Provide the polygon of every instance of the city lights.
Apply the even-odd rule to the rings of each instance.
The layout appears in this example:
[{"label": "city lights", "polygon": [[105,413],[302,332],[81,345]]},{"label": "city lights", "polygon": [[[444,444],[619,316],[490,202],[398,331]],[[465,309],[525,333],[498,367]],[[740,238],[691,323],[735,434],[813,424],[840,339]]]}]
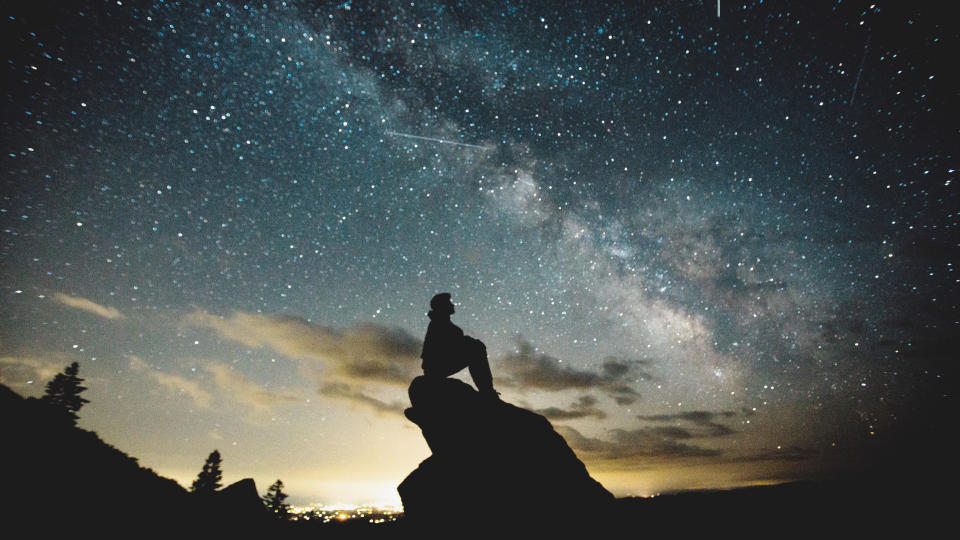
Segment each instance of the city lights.
[{"label": "city lights", "polygon": [[314,521],[324,523],[362,521],[372,524],[382,524],[396,521],[403,516],[403,508],[390,505],[371,505],[367,506],[347,505],[310,505],[308,506],[293,506],[290,510],[291,518],[295,521]]}]

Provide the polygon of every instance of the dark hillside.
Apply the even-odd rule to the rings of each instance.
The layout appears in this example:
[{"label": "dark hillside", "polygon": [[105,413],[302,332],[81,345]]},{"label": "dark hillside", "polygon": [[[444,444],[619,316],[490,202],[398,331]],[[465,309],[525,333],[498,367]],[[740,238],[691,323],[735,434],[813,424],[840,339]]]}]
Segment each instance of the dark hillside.
[{"label": "dark hillside", "polygon": [[864,477],[851,477],[846,479],[821,482],[805,482],[717,491],[686,492],[649,498],[618,498],[615,526],[664,537],[694,538],[721,533],[738,538],[853,538],[892,537],[897,534],[912,538],[935,537],[946,521],[944,501],[931,492],[917,492],[915,487],[893,477],[880,480]]},{"label": "dark hillside", "polygon": [[[109,537],[166,534],[182,537],[208,530],[244,529],[262,524],[264,515],[254,484],[231,486],[206,499],[193,496],[175,482],[139,465],[136,459],[102,441],[97,434],[76,427],[59,411],[36,399],[23,398],[0,384],[2,455],[5,504],[5,530],[17,530],[17,524],[43,538],[70,531],[95,533],[100,537]],[[234,504],[243,511],[232,511]]]}]

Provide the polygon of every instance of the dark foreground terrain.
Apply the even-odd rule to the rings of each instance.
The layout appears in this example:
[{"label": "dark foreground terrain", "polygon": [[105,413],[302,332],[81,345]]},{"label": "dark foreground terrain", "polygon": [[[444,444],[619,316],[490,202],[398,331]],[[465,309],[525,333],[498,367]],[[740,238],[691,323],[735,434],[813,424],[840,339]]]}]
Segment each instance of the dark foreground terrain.
[{"label": "dark foreground terrain", "polygon": [[[252,479],[238,482],[204,498],[190,493],[175,482],[139,465],[137,460],[105,443],[94,433],[78,428],[38,400],[26,399],[0,385],[0,426],[2,430],[3,534],[24,530],[23,537],[42,538],[90,533],[99,538],[390,538],[437,537],[435,527],[425,536],[416,522],[406,519],[387,524],[280,522],[265,512]],[[590,515],[571,515],[571,511],[551,512],[540,505],[498,507],[495,500],[485,510],[488,515],[512,516],[496,529],[497,537],[564,537],[611,538],[625,534],[650,538],[692,538],[720,534],[734,538],[869,538],[874,536],[920,538],[939,536],[946,522],[948,497],[934,492],[926,479],[899,470],[893,473],[861,475],[828,482],[798,483],[723,491],[681,493],[651,498],[623,498],[614,500],[608,508],[583,510]],[[442,536],[453,538],[488,537],[484,514],[447,520]]]}]

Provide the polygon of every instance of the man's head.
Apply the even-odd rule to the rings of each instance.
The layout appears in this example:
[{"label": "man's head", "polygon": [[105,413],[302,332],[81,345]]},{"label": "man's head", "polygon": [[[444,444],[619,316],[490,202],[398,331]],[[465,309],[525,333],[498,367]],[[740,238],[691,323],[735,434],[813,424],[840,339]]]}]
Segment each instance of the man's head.
[{"label": "man's head", "polygon": [[444,315],[451,315],[456,311],[451,300],[451,293],[440,293],[433,297],[430,302],[430,307],[434,313]]}]

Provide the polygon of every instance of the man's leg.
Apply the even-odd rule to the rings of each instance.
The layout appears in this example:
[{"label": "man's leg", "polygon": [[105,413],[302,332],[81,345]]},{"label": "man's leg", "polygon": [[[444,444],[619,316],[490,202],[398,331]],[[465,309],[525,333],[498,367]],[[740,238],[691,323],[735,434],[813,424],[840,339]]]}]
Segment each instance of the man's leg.
[{"label": "man's leg", "polygon": [[485,346],[480,340],[474,340],[469,357],[469,372],[478,390],[482,393],[496,394],[493,388],[492,374],[490,368]]},{"label": "man's leg", "polygon": [[465,354],[462,354],[458,357],[455,356],[445,360],[442,364],[436,365],[429,371],[424,369],[424,374],[429,377],[440,378],[445,378],[455,374],[470,364],[468,357],[471,351],[465,351]]}]

